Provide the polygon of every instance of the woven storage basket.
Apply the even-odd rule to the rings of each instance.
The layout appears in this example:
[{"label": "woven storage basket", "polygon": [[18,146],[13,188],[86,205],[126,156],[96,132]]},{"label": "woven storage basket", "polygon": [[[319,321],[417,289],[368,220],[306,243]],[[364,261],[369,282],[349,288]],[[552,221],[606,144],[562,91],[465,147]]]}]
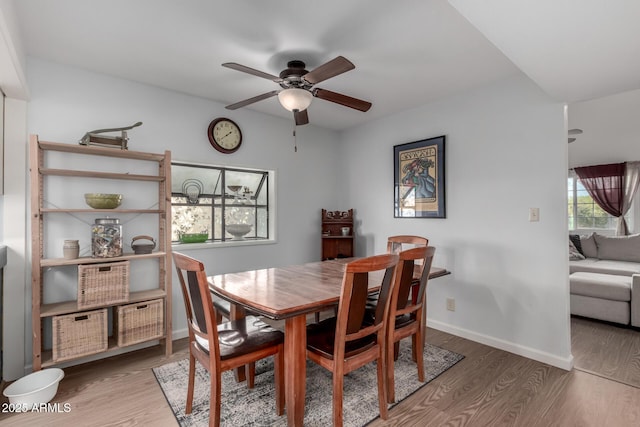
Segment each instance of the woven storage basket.
[{"label": "woven storage basket", "polygon": [[127,305],[117,307],[117,340],[118,346],[125,346],[163,337],[164,335],[164,315],[163,310],[164,304],[161,298],[156,300],[148,301]]},{"label": "woven storage basket", "polygon": [[108,317],[107,308],[98,310],[53,317],[53,361],[57,362],[106,351],[108,346]]},{"label": "woven storage basket", "polygon": [[127,302],[129,298],[129,275],[130,265],[129,261],[116,262],[86,265],[78,265],[78,296],[77,300],[78,308],[82,309]]}]

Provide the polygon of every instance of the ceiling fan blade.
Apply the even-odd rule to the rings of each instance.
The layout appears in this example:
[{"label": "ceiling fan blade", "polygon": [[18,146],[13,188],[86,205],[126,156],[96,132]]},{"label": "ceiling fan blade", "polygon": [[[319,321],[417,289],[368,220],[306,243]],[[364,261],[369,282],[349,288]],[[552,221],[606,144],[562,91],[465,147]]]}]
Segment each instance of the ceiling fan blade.
[{"label": "ceiling fan blade", "polygon": [[279,90],[275,90],[270,92],[259,95],[242,101],[226,106],[225,108],[230,110],[234,110],[256,102],[272,97],[278,94]]},{"label": "ceiling fan blade", "polygon": [[355,68],[355,65],[345,58],[341,56],[339,56],[334,59],[318,67],[306,74],[303,78],[308,82],[313,85],[338,75]]},{"label": "ceiling fan blade", "polygon": [[308,114],[306,109],[302,111],[294,111],[294,116],[296,126],[297,125],[304,125],[309,123]]},{"label": "ceiling fan blade", "polygon": [[277,82],[283,81],[280,77],[260,71],[234,62],[224,63],[223,62],[222,66],[239,71],[263,78]]},{"label": "ceiling fan blade", "polygon": [[371,108],[372,104],[369,102],[355,98],[342,94],[318,88],[314,89],[313,93],[315,97],[339,104],[348,107],[361,111],[366,112]]}]

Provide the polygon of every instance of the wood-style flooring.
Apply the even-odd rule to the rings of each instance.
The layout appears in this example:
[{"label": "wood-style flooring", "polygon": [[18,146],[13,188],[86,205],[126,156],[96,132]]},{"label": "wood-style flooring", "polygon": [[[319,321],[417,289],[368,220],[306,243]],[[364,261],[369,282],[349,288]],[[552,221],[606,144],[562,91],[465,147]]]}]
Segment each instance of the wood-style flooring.
[{"label": "wood-style flooring", "polygon": [[633,328],[577,317],[572,317],[571,322],[572,344],[572,353],[574,357],[574,368],[639,388],[640,388],[640,330]]},{"label": "wood-style flooring", "polygon": [[[392,409],[388,421],[376,420],[371,426],[562,426],[613,426],[620,427],[640,425],[640,389],[579,370],[569,372],[429,328],[427,339],[430,343],[466,355],[465,359]],[[167,362],[159,346],[67,369],[54,402],[71,403],[71,411],[67,413],[0,414],[0,425],[27,426],[177,426],[176,421],[150,368]],[[172,360],[186,357],[186,340],[178,340]]]}]

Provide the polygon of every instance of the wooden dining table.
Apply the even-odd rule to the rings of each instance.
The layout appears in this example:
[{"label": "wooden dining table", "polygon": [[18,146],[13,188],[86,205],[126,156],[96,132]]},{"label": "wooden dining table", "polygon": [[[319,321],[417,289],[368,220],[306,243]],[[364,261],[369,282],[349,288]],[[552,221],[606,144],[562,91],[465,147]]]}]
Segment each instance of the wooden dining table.
[{"label": "wooden dining table", "polygon": [[[283,267],[261,269],[216,275],[208,278],[210,290],[215,294],[231,302],[231,318],[238,319],[244,317],[246,310],[273,320],[284,320],[285,394],[288,426],[303,426],[306,382],[306,337],[307,315],[331,308],[338,304],[340,297],[345,264],[355,259],[345,258]],[[368,289],[372,292],[379,288],[382,280],[383,272],[371,273]],[[429,278],[439,277],[450,273],[445,269],[431,266]]]}]

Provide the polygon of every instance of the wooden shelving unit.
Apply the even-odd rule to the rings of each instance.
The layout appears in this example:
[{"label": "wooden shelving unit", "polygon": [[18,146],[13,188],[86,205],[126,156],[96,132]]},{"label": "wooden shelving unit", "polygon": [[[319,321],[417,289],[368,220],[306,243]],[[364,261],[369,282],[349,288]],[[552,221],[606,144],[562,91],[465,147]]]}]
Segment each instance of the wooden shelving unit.
[{"label": "wooden shelving unit", "polygon": [[[172,332],[171,315],[172,311],[171,272],[171,179],[171,154],[168,150],[161,154],[131,151],[105,147],[87,146],[40,141],[37,135],[30,135],[31,216],[32,234],[32,314],[33,336],[33,370],[57,364],[52,358],[52,352],[43,350],[43,324],[56,316],[78,313],[97,308],[81,309],[76,300],[57,302],[43,302],[44,273],[45,269],[123,261],[130,261],[132,270],[138,260],[158,260],[158,285],[152,289],[131,291],[127,302],[105,303],[98,307],[111,309],[115,315],[116,308],[131,304],[162,299],[164,303],[164,334],[160,339],[167,356],[172,353]],[[75,259],[46,258],[44,249],[48,234],[44,228],[46,215],[77,214],[83,213],[100,214],[119,214],[158,215],[157,247],[154,252],[147,254],[124,253],[120,256],[111,258],[80,257]],[[158,182],[158,209],[120,209],[56,208],[45,207],[44,191],[50,191],[51,186],[45,186],[46,178],[53,176],[65,178],[87,178],[103,180]],[[71,167],[66,169],[47,168],[47,154],[50,151],[157,163],[157,174],[118,173],[95,170],[83,170],[81,161],[70,159]],[[105,356],[123,350],[116,344],[115,333],[110,338]],[[47,283],[46,286],[55,288],[56,283]],[[62,187],[56,191],[65,191]],[[155,337],[148,341],[159,339]]]},{"label": "wooden shelving unit", "polygon": [[[355,236],[354,227],[353,208],[346,211],[329,211],[322,208],[322,260],[340,258],[353,257],[355,252]],[[348,235],[342,235],[342,228],[349,228]]]}]

